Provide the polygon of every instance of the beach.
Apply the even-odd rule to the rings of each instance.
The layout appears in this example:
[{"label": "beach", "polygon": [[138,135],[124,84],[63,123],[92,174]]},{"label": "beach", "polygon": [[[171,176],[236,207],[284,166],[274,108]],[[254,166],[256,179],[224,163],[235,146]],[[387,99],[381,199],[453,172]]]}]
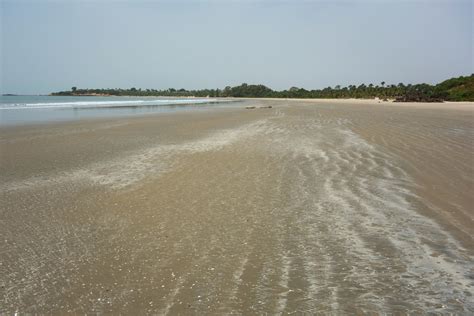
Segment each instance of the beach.
[{"label": "beach", "polygon": [[0,229],[2,233],[0,275],[0,314],[23,313],[58,314],[70,313],[181,314],[398,313],[474,313],[474,103],[403,104],[362,100],[260,100],[250,100],[214,110],[192,111],[0,127]]}]

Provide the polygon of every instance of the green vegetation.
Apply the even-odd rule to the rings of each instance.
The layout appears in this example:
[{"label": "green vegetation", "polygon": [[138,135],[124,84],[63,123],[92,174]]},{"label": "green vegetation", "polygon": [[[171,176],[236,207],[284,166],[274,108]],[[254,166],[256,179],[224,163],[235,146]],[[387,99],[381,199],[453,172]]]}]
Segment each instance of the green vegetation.
[{"label": "green vegetation", "polygon": [[474,74],[470,75],[472,76],[461,77],[449,79],[440,83],[436,86],[438,90],[444,96],[441,96],[447,100],[456,101],[474,101]]},{"label": "green vegetation", "polygon": [[275,91],[263,85],[251,85],[244,83],[242,85],[233,87],[228,86],[223,89],[208,89],[194,90],[176,89],[172,88],[164,90],[148,89],[145,90],[133,88],[129,89],[79,89],[73,86],[70,91],[65,91],[53,93],[51,95],[62,96],[99,95],[116,96],[161,96],[184,97],[243,97],[258,98],[262,97],[271,98],[367,98],[394,99],[400,102],[422,102],[451,101],[474,101],[474,73],[469,76],[463,76],[447,80],[435,85],[423,84],[407,85],[400,83],[396,85],[392,84],[388,85],[383,81],[378,85],[369,84],[369,85],[362,84],[358,86],[352,85],[345,87],[338,86],[315,90],[308,90],[301,88],[293,87],[287,90],[279,91]]}]

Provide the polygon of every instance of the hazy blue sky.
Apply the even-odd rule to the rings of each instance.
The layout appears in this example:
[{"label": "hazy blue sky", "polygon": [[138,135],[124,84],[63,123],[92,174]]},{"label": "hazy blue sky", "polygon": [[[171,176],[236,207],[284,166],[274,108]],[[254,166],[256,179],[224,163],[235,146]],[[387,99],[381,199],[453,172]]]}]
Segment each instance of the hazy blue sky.
[{"label": "hazy blue sky", "polygon": [[450,77],[473,73],[473,0],[323,1],[161,1],[45,1],[1,0],[1,89],[3,93],[46,93],[75,86],[82,87],[201,88],[221,88],[242,83],[261,83],[278,90],[296,86],[311,89],[329,86],[368,83],[413,83],[424,82],[435,83]]}]

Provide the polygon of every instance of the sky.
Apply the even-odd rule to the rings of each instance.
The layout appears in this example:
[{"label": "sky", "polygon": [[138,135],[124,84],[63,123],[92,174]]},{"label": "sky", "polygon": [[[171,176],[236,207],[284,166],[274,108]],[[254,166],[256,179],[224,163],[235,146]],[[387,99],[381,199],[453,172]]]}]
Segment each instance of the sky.
[{"label": "sky", "polygon": [[222,88],[243,83],[266,85],[275,90],[283,90],[294,86],[309,89],[315,89],[338,85],[381,83],[436,83],[455,76],[468,75],[474,72],[473,43],[474,39],[473,0],[420,0],[272,1],[268,0],[252,1],[171,1],[55,0],[0,0],[0,73],[0,89],[1,93],[38,94],[70,89],[73,85],[82,88],[151,88],[155,89],[178,88],[192,89],[207,88]]}]

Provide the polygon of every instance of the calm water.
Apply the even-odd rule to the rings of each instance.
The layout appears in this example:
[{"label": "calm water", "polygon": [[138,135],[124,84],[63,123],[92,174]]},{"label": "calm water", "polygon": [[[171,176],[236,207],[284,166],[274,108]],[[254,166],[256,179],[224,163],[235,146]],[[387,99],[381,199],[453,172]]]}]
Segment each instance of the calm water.
[{"label": "calm water", "polygon": [[32,123],[37,123],[68,120],[75,120],[87,118],[108,117],[130,115],[137,115],[150,113],[173,112],[186,110],[207,109],[211,107],[221,106],[225,104],[215,99],[202,98],[196,99],[149,97],[85,97],[63,96],[0,96],[0,125],[18,125]]}]

